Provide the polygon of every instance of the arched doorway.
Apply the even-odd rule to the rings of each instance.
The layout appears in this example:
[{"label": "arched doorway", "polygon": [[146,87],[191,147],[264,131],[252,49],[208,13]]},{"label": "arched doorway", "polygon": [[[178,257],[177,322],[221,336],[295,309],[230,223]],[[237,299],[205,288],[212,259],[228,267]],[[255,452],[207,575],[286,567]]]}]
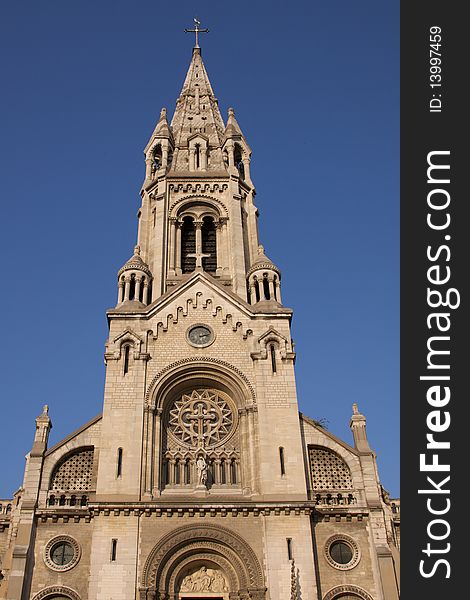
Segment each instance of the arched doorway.
[{"label": "arched doorway", "polygon": [[214,600],[244,600],[249,598],[264,600],[266,592],[263,573],[259,561],[250,546],[237,534],[223,527],[209,524],[205,525],[190,525],[179,528],[163,537],[152,550],[147,558],[142,577],[141,600],[200,600],[207,598]]}]

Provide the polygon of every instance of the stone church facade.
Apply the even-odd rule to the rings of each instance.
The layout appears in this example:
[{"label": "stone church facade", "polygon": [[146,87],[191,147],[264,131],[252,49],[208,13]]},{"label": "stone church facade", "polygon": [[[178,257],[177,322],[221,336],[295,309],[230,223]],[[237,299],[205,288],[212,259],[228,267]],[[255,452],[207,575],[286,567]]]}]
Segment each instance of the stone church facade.
[{"label": "stone church facade", "polygon": [[108,311],[109,335],[105,350],[106,376],[103,413],[53,447],[47,447],[51,421],[46,405],[36,420],[34,442],[27,458],[23,485],[12,499],[0,501],[0,598],[11,600],[167,600],[211,598],[221,600],[397,600],[398,592],[399,501],[391,502],[379,481],[375,456],[368,443],[364,417],[354,404],[350,423],[354,443],[352,447],[297,410],[293,347],[290,329],[292,310],[281,304],[281,274],[259,245],[255,193],[250,170],[251,151],[231,108],[224,123],[197,45],[170,125],[164,109],[145,149],[146,175],[141,192],[142,203],[138,215],[138,246],[118,274],[117,307]]}]

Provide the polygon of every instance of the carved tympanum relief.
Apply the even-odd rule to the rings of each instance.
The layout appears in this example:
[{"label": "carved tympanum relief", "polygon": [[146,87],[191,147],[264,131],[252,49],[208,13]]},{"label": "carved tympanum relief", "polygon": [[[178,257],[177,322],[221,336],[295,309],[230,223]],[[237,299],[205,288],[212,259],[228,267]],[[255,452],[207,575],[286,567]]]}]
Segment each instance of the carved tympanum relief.
[{"label": "carved tympanum relief", "polygon": [[229,590],[225,576],[219,569],[209,568],[203,565],[199,568],[187,574],[183,579],[180,588],[180,592],[225,592]]}]

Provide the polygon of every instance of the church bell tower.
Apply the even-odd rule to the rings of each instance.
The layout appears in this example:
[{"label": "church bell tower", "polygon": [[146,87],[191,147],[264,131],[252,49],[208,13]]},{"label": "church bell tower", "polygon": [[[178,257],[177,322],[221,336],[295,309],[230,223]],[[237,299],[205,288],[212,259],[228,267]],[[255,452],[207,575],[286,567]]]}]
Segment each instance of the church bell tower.
[{"label": "church bell tower", "polygon": [[[306,492],[302,462],[292,458],[302,455],[293,367],[294,359],[290,330],[292,311],[281,304],[280,271],[267,256],[259,243],[254,188],[250,173],[251,150],[231,107],[225,124],[201,56],[201,49],[196,45],[170,124],[165,107],[145,148],[145,177],[141,191],[142,203],[138,215],[138,239],[132,256],[118,272],[117,306],[108,312],[110,335],[106,349],[107,373],[103,428],[110,436],[102,451],[110,454],[100,463],[97,484],[97,498],[111,490],[120,497],[157,499],[168,495],[189,496],[291,497],[296,500],[305,499]],[[198,475],[198,457],[205,461],[204,485]],[[119,459],[119,478],[108,467]],[[283,432],[289,422],[292,428],[288,436]]]}]

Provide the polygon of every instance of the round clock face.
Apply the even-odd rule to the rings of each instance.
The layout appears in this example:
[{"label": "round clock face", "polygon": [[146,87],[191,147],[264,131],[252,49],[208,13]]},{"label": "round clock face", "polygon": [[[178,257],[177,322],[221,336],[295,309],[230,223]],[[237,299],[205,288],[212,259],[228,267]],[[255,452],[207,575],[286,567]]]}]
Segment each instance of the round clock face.
[{"label": "round clock face", "polygon": [[209,345],[214,339],[214,335],[212,331],[208,326],[202,325],[196,325],[189,329],[187,336],[190,343],[196,346],[200,346],[201,347]]}]

